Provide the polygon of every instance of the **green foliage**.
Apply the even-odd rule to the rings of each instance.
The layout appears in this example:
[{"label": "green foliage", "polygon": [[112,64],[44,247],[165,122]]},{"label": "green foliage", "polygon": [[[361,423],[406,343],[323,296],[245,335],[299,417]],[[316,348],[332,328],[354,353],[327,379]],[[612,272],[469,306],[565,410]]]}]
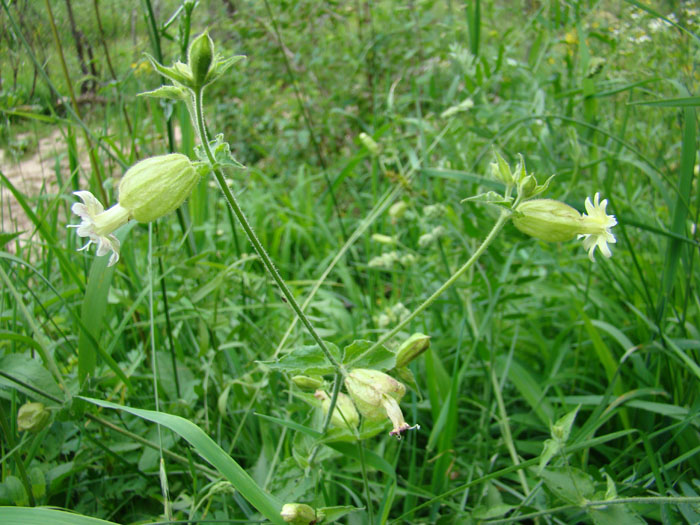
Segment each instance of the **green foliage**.
[{"label": "green foliage", "polygon": [[[340,523],[527,523],[696,523],[700,514],[700,332],[697,137],[699,14],[691,2],[410,2],[226,1],[50,2],[59,42],[43,2],[2,2],[0,9],[0,187],[0,457],[0,523],[141,523],[169,521],[279,522],[282,503],[302,502]],[[143,158],[180,152],[210,171],[180,210],[148,226],[132,223],[119,231],[122,257],[116,266],[79,248],[71,208],[76,190],[90,190],[116,204],[118,182],[127,168]],[[363,422],[357,431],[325,427],[319,401],[290,380],[295,374],[320,375],[319,386],[331,396],[337,369],[293,313],[213,181],[217,168],[323,343],[342,367],[382,369],[410,387],[400,404],[406,422],[421,426],[398,440],[388,435],[389,421]],[[599,191],[617,220],[612,258],[590,262],[580,242],[543,243],[507,224],[479,260],[427,308],[386,341],[382,340],[471,258],[513,195],[503,196],[509,181],[535,192],[528,174],[549,185],[545,196],[584,212],[583,201]],[[186,64],[190,42],[207,29],[214,43],[214,67],[200,69],[207,87],[203,101],[213,166],[190,119],[196,105],[188,91],[155,73],[144,53],[153,56],[172,80],[190,82],[173,63]],[[18,410],[27,402],[42,402],[51,415],[38,433],[18,430]],[[417,331],[430,336],[430,347],[406,366],[396,368],[397,346]],[[67,3],[83,39],[85,73],[76,49]]]}]

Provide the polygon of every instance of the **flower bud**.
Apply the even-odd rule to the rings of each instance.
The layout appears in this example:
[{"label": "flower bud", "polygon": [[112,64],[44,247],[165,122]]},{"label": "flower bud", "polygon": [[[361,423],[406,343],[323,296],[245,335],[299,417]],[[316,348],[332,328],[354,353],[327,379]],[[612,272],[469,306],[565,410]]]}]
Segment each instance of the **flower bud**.
[{"label": "flower bud", "polygon": [[[358,427],[359,421],[359,415],[351,399],[343,393],[339,393],[333,413],[331,418],[331,422],[334,426],[351,430]],[[314,395],[318,399],[322,402],[322,409],[325,415],[327,415],[331,400],[327,393],[321,390],[317,390]]]},{"label": "flower bud", "polygon": [[17,426],[19,431],[29,431],[33,433],[37,433],[44,429],[50,418],[50,413],[46,408],[44,404],[39,402],[29,402],[31,403],[26,403],[19,408],[17,419]]},{"label": "flower bud", "polygon": [[353,369],[345,379],[345,385],[357,408],[362,415],[369,420],[374,421],[387,417],[392,421],[393,428],[390,434],[400,436],[404,431],[414,428],[406,423],[398,403],[404,395],[406,390],[404,385],[390,376],[377,370],[367,369]]},{"label": "flower bud", "polygon": [[554,242],[572,240],[576,235],[581,233],[582,218],[579,212],[570,206],[561,202],[549,199],[532,199],[519,205],[512,216],[513,223],[518,230],[528,235],[545,241]]},{"label": "flower bud", "polygon": [[195,88],[199,88],[207,84],[207,76],[214,58],[214,44],[207,31],[205,31],[191,43],[188,53],[188,64],[190,68],[194,82]]},{"label": "flower bud", "polygon": [[323,386],[324,382],[322,378],[317,376],[313,377],[302,375],[298,375],[291,378],[293,383],[298,387],[303,390],[309,391],[313,391],[318,389]]},{"label": "flower bud", "polygon": [[376,233],[371,235],[371,239],[376,242],[383,244],[386,244],[391,245],[396,244],[396,239],[390,236],[382,234]]},{"label": "flower bud", "polygon": [[365,133],[361,132],[358,137],[360,141],[364,146],[373,156],[377,156],[380,152],[380,148],[376,141],[372,137]]},{"label": "flower bud", "polygon": [[400,219],[404,215],[408,208],[408,204],[404,201],[398,201],[392,205],[389,209],[389,213],[390,217],[394,220]]},{"label": "flower bud", "polygon": [[308,505],[299,503],[290,503],[283,505],[280,515],[285,522],[294,524],[295,525],[308,525],[315,522],[317,518],[314,509]]},{"label": "flower bud", "polygon": [[396,367],[399,368],[406,366],[430,347],[430,336],[420,333],[416,333],[412,335],[400,345],[396,352]]}]

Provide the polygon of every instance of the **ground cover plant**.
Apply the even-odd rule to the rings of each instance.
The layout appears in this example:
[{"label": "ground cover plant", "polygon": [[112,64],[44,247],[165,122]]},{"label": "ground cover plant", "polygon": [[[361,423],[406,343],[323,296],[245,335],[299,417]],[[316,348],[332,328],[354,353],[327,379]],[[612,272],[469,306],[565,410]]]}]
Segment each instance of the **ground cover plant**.
[{"label": "ground cover plant", "polygon": [[0,0],[1,215],[0,342],[1,523],[616,523],[700,523],[700,318],[698,290],[697,96],[700,11],[692,2],[413,2],[218,1],[143,0],[139,2]]}]

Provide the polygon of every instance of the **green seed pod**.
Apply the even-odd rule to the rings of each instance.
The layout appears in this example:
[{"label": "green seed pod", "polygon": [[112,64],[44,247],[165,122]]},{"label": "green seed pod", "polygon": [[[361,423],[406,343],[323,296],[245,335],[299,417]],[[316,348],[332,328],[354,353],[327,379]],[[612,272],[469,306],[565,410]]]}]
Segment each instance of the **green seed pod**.
[{"label": "green seed pod", "polygon": [[39,402],[30,402],[21,406],[18,412],[17,421],[18,430],[23,431],[28,431],[33,433],[37,433],[45,427],[50,418],[50,413],[46,408],[44,404]]},{"label": "green seed pod", "polygon": [[579,212],[573,208],[561,202],[548,199],[536,199],[523,202],[518,206],[512,217],[513,223],[518,230],[532,237],[550,242],[557,242],[571,240],[578,234],[582,234],[582,218]]},{"label": "green seed pod", "polygon": [[416,333],[412,335],[400,345],[396,352],[396,367],[399,368],[406,366],[429,348],[430,344],[430,336],[420,333]]},{"label": "green seed pod", "polygon": [[298,387],[303,390],[308,391],[314,391],[322,387],[324,383],[323,379],[318,376],[312,376],[298,375],[291,378],[293,383]]},{"label": "green seed pod", "polygon": [[308,505],[299,503],[290,503],[283,505],[280,515],[285,522],[294,524],[295,525],[309,525],[316,522],[317,517],[314,509]]},{"label": "green seed pod", "polygon": [[130,217],[140,222],[149,222],[157,219],[177,209],[191,193],[199,179],[199,174],[190,160],[183,154],[169,154],[149,158],[137,163],[127,171],[119,186],[119,205],[129,212]]},{"label": "green seed pod", "polygon": [[214,45],[212,40],[209,36],[207,30],[191,43],[188,53],[188,64],[191,70],[196,89],[207,84],[207,77],[214,58]]},{"label": "green seed pod", "polygon": [[389,215],[393,220],[397,220],[401,218],[407,211],[409,206],[407,202],[403,201],[398,201],[391,206],[389,210]]}]

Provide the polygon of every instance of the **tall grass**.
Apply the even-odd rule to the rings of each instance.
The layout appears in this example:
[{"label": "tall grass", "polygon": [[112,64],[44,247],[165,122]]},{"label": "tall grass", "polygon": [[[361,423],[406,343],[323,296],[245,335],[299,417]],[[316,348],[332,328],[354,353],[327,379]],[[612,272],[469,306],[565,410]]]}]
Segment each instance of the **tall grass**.
[{"label": "tall grass", "polygon": [[[0,497],[2,523],[42,522],[279,521],[284,502],[331,508],[343,523],[697,523],[700,519],[700,350],[698,284],[697,116],[699,16],[688,3],[543,2],[514,7],[508,2],[270,2],[208,2],[189,10],[175,0],[124,4],[72,0],[77,23],[96,52],[99,87],[93,104],[64,98],[83,84],[62,3],[39,10],[3,0],[0,15],[8,51],[0,60],[3,162],[0,273],[0,426],[3,433]],[[409,366],[414,381],[401,404],[406,420],[421,426],[398,441],[384,431],[357,442],[322,434],[323,414],[312,395],[301,390],[273,362],[311,343],[211,180],[202,181],[183,208],[149,227],[132,223],[117,232],[124,247],[117,267],[79,248],[70,211],[74,189],[104,192],[106,204],[116,202],[116,183],[128,166],[147,156],[177,151],[193,156],[197,137],[183,105],[135,96],[162,83],[141,56],[145,51],[167,64],[186,59],[187,43],[207,27],[222,53],[248,55],[203,101],[210,133],[221,131],[246,170],[227,172],[228,182],[250,222],[320,337],[341,349],[356,340],[380,341],[471,257],[498,218],[487,205],[461,201],[482,191],[502,189],[488,175],[494,149],[514,165],[520,152],[540,181],[557,174],[545,197],[564,201],[582,211],[585,198],[601,191],[618,221],[613,257],[591,263],[579,243],[539,243],[508,224],[477,263],[385,344],[393,348],[414,331],[431,335],[431,349]],[[26,192],[16,168],[38,153],[51,160],[38,191]],[[29,401],[43,402],[50,414],[46,427],[19,431],[18,409]],[[40,138],[58,132],[66,146],[38,152]],[[393,250],[406,260],[380,267],[369,262]],[[559,444],[561,418],[579,408]],[[378,151],[367,149],[361,131],[376,140]],[[68,508],[72,514],[31,506]],[[403,215],[388,211],[403,201]]]}]

